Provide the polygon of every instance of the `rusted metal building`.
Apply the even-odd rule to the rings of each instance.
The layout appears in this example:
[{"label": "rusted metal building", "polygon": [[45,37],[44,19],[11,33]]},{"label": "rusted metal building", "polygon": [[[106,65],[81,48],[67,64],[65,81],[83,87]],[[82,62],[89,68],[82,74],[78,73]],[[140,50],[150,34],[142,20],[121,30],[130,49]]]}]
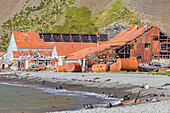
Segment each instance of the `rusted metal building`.
[{"label": "rusted metal building", "polygon": [[[142,24],[138,25],[132,25],[122,32],[107,42],[102,44],[97,47],[91,47],[71,54],[66,57],[65,62],[79,62],[82,66],[85,65],[86,70],[92,67],[93,64],[109,64],[109,65],[115,62],[119,58],[124,58],[136,57],[139,63],[145,63],[151,61],[163,62],[169,64],[170,64],[170,37],[169,37],[157,27],[152,24],[153,23],[149,23],[145,25]],[[85,64],[84,65],[83,60],[85,60]]]},{"label": "rusted metal building", "polygon": [[[97,46],[97,42],[100,41],[108,41],[108,36],[104,34],[99,35],[93,34],[70,34],[52,33],[44,33],[26,32],[13,32],[11,36],[11,38],[8,49],[6,57],[9,61],[11,61],[13,60],[12,56],[12,52],[15,51],[53,51],[54,45],[58,48],[59,47],[62,45],[64,45],[61,47],[66,47],[62,49],[65,49],[69,52],[64,52],[66,53],[70,52],[69,51],[71,44],[74,48],[79,48],[81,49],[76,49],[78,51],[85,48],[89,47],[93,47]],[[79,47],[74,45],[76,45],[79,44]],[[75,52],[77,51],[73,51],[71,52]],[[68,47],[70,47],[69,48],[65,48]],[[70,45],[70,46],[66,46],[69,45]],[[65,54],[67,55],[69,54]]]}]

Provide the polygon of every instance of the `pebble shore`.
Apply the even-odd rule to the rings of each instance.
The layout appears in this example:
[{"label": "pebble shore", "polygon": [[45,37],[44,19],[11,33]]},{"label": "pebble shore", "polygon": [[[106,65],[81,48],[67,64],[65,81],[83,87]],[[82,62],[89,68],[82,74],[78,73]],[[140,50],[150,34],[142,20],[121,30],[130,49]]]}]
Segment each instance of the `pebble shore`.
[{"label": "pebble shore", "polygon": [[[170,109],[170,96],[169,98],[170,92],[170,78],[169,76],[161,75],[154,75],[146,73],[144,74],[131,74],[111,73],[58,73],[54,71],[48,71],[44,72],[27,72],[15,73],[18,75],[19,79],[23,79],[26,78],[30,80],[44,81],[52,83],[66,83],[72,85],[81,85],[85,87],[98,88],[115,88],[136,94],[141,90],[141,92],[140,96],[141,102],[137,104],[131,105],[120,106],[118,107],[107,108],[87,109],[80,110],[74,111],[64,111],[61,113],[100,113],[98,112],[105,113],[115,112],[118,113],[165,113],[169,113]],[[143,86],[147,85],[149,88],[147,89]],[[165,94],[165,96],[161,96],[161,94]]]}]

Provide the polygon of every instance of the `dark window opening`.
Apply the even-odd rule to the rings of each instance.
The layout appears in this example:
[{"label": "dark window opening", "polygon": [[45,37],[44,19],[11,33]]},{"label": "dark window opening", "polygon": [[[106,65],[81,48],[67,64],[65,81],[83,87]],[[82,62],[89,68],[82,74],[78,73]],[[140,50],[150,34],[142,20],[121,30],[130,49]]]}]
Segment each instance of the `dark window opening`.
[{"label": "dark window opening", "polygon": [[45,42],[52,42],[51,34],[47,33],[43,33],[44,41]]},{"label": "dark window opening", "polygon": [[136,58],[139,59],[141,59],[141,54],[136,54]]},{"label": "dark window opening", "polygon": [[81,35],[81,37],[84,43],[85,42],[90,42],[89,37],[88,35]]},{"label": "dark window opening", "polygon": [[42,39],[42,35],[43,34],[39,33],[40,39]]},{"label": "dark window opening", "polygon": [[150,48],[150,43],[145,43],[145,48]]},{"label": "dark window opening", "polygon": [[166,44],[161,44],[161,49],[166,49]]},{"label": "dark window opening", "polygon": [[2,69],[5,69],[5,64],[2,64]]},{"label": "dark window opening", "polygon": [[74,42],[81,42],[79,35],[80,34],[72,34],[73,43]]},{"label": "dark window opening", "polygon": [[153,53],[152,58],[153,59],[158,59],[158,55],[154,55]]},{"label": "dark window opening", "polygon": [[62,40],[60,34],[53,34],[54,43],[55,42],[62,42]]},{"label": "dark window opening", "polygon": [[134,49],[134,45],[128,45],[128,49]]},{"label": "dark window opening", "polygon": [[97,36],[95,35],[90,35],[91,39],[93,43],[97,43]]},{"label": "dark window opening", "polygon": [[100,40],[98,41],[107,41],[108,39],[107,35],[103,34],[100,35]]},{"label": "dark window opening", "polygon": [[158,36],[153,36],[153,40],[158,40]]},{"label": "dark window opening", "polygon": [[68,34],[63,34],[64,43],[65,42],[71,42],[70,35]]}]

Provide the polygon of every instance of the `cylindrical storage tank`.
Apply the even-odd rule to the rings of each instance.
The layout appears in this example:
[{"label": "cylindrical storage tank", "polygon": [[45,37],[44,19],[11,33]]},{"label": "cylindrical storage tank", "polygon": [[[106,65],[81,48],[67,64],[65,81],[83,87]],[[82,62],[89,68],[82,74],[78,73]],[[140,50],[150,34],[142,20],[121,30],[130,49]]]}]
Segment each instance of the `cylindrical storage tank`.
[{"label": "cylindrical storage tank", "polygon": [[110,67],[110,71],[121,71],[121,63],[119,62],[115,62],[117,63],[113,63]]},{"label": "cylindrical storage tank", "polygon": [[93,65],[92,66],[92,72],[104,72],[109,71],[109,66],[106,64],[95,64]]},{"label": "cylindrical storage tank", "polygon": [[66,67],[66,71],[69,72],[82,72],[82,68],[79,63],[75,62],[70,62],[65,65]]},{"label": "cylindrical storage tank", "polygon": [[65,65],[63,66],[57,66],[56,69],[57,72],[66,72],[66,68]]},{"label": "cylindrical storage tank", "polygon": [[111,65],[111,66],[110,70],[113,71],[137,71],[138,69],[138,62],[136,58],[137,57],[132,57],[134,58],[119,59],[117,59],[117,62]]}]

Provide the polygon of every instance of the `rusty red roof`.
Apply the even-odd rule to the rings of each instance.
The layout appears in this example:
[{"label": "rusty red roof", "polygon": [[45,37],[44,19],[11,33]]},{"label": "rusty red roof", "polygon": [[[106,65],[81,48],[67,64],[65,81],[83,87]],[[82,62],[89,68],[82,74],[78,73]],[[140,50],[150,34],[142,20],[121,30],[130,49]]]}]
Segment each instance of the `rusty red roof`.
[{"label": "rusty red roof", "polygon": [[53,48],[55,44],[58,50],[60,55],[63,55],[78,51],[79,50],[89,47],[93,47],[97,45],[97,43],[90,43],[74,42],[44,42],[43,39],[40,38],[39,33],[31,32],[13,32],[15,40],[17,47],[17,48],[21,48],[38,49],[53,49]]},{"label": "rusty red roof", "polygon": [[31,48],[38,49],[36,48],[40,49],[38,48],[43,49],[52,49],[54,45],[54,43],[50,42],[51,43],[47,42],[43,42],[42,38],[41,40],[39,34],[40,33],[30,32],[13,32],[13,33],[17,47],[18,48]]},{"label": "rusty red roof", "polygon": [[110,42],[125,41],[126,41],[126,42],[134,39],[148,29],[154,25],[151,23],[147,25],[149,27],[145,28],[144,29],[144,25],[142,24],[138,26],[138,29],[135,29],[136,26],[135,25],[131,25],[130,28],[130,30],[127,29],[122,32],[110,40],[108,41]]},{"label": "rusty red roof", "polygon": [[100,45],[108,43],[107,41],[98,41],[98,45]]},{"label": "rusty red roof", "polygon": [[12,54],[13,54],[13,58],[18,58],[23,55],[25,54],[27,56],[31,53],[32,53],[34,54],[29,56],[32,57],[33,56],[38,53],[36,52],[38,51],[13,51]]},{"label": "rusty red roof", "polygon": [[138,29],[135,29],[135,25],[131,25],[130,28],[130,30],[127,29],[122,32],[107,42],[107,43],[99,45],[98,47],[84,49],[74,53],[68,56],[65,60],[78,60],[83,58],[88,55],[92,54],[96,52],[112,46],[118,46],[122,45],[131,40],[133,40],[140,35],[146,31],[154,25],[151,22],[146,29],[145,27],[144,29],[144,25],[142,24],[138,26]]},{"label": "rusty red roof", "polygon": [[61,42],[63,43],[58,43],[55,45],[57,53],[59,53],[57,54],[61,56],[64,55],[62,56],[68,55],[72,53],[76,52],[89,47],[96,47],[97,43],[73,43]]},{"label": "rusty red roof", "polygon": [[116,43],[111,43],[103,44],[97,47],[90,47],[76,52],[69,55],[65,60],[76,60],[81,59],[88,55],[96,52],[100,50],[102,50],[108,47],[112,46],[116,46],[125,44],[127,42],[118,42]]},{"label": "rusty red roof", "polygon": [[45,65],[37,65],[38,69],[47,69],[47,66]]},{"label": "rusty red roof", "polygon": [[11,65],[17,61],[15,60],[12,61],[7,64]]},{"label": "rusty red roof", "polygon": [[39,51],[39,54],[42,56],[51,56],[52,52],[53,51]]}]

